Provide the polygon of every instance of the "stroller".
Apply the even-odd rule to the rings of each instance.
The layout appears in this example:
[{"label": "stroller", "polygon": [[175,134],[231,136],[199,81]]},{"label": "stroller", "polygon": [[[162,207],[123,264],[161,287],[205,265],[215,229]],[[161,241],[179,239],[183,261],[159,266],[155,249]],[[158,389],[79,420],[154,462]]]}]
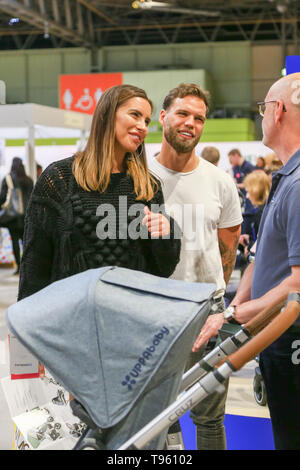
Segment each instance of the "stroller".
[{"label": "stroller", "polygon": [[[279,314],[283,304],[274,306],[244,326],[232,337],[226,339],[189,371],[183,375],[187,358],[196,337],[211,309],[211,301],[216,287],[212,284],[196,284],[162,278],[122,268],[106,267],[88,271],[54,283],[37,293],[9,307],[6,314],[9,329],[45,366],[56,380],[75,397],[71,404],[74,414],[87,424],[87,430],[75,446],[75,450],[88,449],[126,450],[133,449],[163,449],[169,428],[187,411],[212,392],[223,387],[222,383],[235,370],[240,368],[293,323],[300,313],[300,299],[298,293],[291,298],[285,311]],[[258,333],[275,315],[278,315],[265,330]],[[258,335],[250,341],[250,336]],[[223,361],[219,368],[214,367]]]}]

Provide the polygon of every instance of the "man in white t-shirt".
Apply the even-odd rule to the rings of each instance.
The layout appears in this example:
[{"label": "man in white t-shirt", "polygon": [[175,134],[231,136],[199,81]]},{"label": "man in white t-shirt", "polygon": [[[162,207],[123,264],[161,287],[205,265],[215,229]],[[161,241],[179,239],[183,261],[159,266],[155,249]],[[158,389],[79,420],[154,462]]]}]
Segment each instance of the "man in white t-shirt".
[{"label": "man in white t-shirt", "polygon": [[[163,128],[163,139],[160,153],[149,161],[149,169],[161,182],[165,200],[166,211],[175,218],[183,233],[180,259],[172,278],[193,282],[216,283],[215,302],[219,312],[226,310],[223,296],[234,266],[242,219],[239,197],[234,182],[231,177],[222,170],[196,155],[195,148],[201,136],[207,113],[208,103],[206,95],[197,84],[182,84],[170,91],[164,101],[160,117],[160,122]],[[224,426],[226,391],[223,395],[216,392],[206,398],[193,409],[191,415],[197,428],[197,449],[226,449],[226,442]],[[203,346],[199,351],[195,342],[189,363],[189,368],[202,357],[204,351]],[[206,331],[210,324],[213,329],[215,315],[211,314],[206,324]]]}]

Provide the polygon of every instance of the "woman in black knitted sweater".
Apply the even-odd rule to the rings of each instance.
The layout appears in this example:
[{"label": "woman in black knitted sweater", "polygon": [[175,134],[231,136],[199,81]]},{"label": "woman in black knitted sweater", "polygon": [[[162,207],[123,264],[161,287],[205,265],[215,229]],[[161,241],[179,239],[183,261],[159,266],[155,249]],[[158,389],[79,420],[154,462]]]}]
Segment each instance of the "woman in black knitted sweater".
[{"label": "woman in black knitted sweater", "polygon": [[89,140],[85,149],[74,156],[51,164],[42,174],[36,184],[29,204],[25,223],[24,246],[21,267],[18,300],[34,293],[55,281],[89,269],[112,265],[138,270],[164,277],[170,277],[179,260],[180,244],[178,233],[174,234],[174,223],[172,219],[168,219],[160,206],[164,203],[160,184],[148,173],[144,145],[144,140],[147,134],[153,105],[143,90],[129,85],[120,85],[106,90],[98,102],[93,118]]}]

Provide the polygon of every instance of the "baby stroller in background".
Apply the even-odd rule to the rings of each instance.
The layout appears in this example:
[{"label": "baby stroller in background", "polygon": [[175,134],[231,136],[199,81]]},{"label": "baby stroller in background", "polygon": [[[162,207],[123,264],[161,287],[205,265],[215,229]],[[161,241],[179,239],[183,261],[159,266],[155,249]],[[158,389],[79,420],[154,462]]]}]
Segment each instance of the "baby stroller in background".
[{"label": "baby stroller in background", "polygon": [[[75,398],[73,405],[74,413],[88,423],[88,429],[75,448],[80,449],[163,449],[168,429],[181,416],[211,392],[222,387],[222,383],[230,374],[256,355],[294,322],[300,313],[299,295],[293,296],[284,312],[279,313],[282,306],[275,305],[241,328],[234,336],[225,340],[187,373],[183,375],[185,363],[195,338],[208,315],[215,286],[208,284],[196,284],[170,280],[120,268],[102,268],[86,272],[58,282],[10,307],[7,312],[7,322],[11,331],[46,367],[49,371]],[[279,315],[264,330],[260,331],[275,315]],[[228,360],[215,369],[229,355]]]},{"label": "baby stroller in background", "polygon": [[[266,388],[264,383],[259,365],[255,367],[255,373],[253,381],[253,388],[255,401],[256,401],[258,405],[262,406],[266,406],[267,404],[267,399]],[[255,359],[258,364],[259,364],[259,354]]]}]

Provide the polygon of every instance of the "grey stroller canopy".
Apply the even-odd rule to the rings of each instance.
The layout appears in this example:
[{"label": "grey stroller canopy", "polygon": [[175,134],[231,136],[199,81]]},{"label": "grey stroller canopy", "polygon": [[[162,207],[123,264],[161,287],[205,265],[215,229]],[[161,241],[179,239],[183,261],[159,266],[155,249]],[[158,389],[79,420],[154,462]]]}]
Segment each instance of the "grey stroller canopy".
[{"label": "grey stroller canopy", "polygon": [[[134,426],[142,426],[176,397],[189,351],[210,310],[210,300],[215,290],[215,284],[190,283],[163,278],[123,268],[106,267],[86,271],[54,283],[33,295],[20,301],[8,308],[6,318],[10,330],[29,351],[34,354],[60,384],[78,400],[98,427],[104,429],[118,425],[118,437],[112,437],[111,447],[117,446],[128,438],[128,432],[134,432]],[[130,415],[133,424],[123,426],[122,420],[128,421]]]}]

